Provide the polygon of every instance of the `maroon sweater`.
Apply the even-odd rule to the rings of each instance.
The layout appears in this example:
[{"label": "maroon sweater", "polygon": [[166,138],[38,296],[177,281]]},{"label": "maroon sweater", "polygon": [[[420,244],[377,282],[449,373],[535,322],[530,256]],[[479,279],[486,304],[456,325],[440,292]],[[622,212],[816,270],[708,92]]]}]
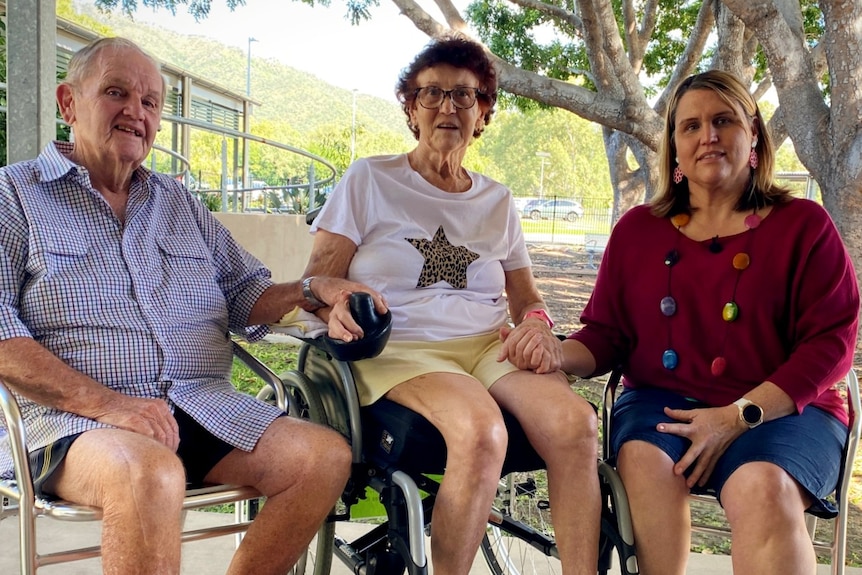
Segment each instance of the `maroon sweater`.
[{"label": "maroon sweater", "polygon": [[[635,207],[623,216],[614,229],[604,255],[592,296],[581,317],[584,328],[570,336],[586,345],[597,361],[596,375],[622,364],[626,387],[655,387],[670,390],[718,407],[729,404],[766,380],[773,382],[792,398],[799,412],[809,403],[827,411],[846,424],[848,418],[844,402],[833,384],[840,381],[853,364],[860,299],[852,263],[833,223],[824,209],[812,201],[796,199],[775,207],[757,229],[721,238],[722,252],[711,253],[708,242],[696,242],[682,235],[668,219],[651,216],[648,205]],[[740,308],[736,322],[728,323],[722,319],[722,308],[731,298],[738,275],[731,261],[738,252],[748,252],[752,263],[741,274],[734,299]],[[671,293],[677,302],[677,314],[669,318],[661,314],[660,300]],[[680,363],[672,372],[662,366],[662,353],[670,347],[677,351]],[[727,359],[727,368],[721,376],[711,375],[710,364],[719,354]],[[681,256],[670,275],[663,259],[675,247]]]}]

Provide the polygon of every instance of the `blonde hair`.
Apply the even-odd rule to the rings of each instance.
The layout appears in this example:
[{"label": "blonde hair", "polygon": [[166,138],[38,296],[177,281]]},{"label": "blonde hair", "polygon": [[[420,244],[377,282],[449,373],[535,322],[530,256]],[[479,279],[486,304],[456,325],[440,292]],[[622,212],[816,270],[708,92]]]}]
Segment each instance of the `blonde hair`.
[{"label": "blonde hair", "polygon": [[756,102],[744,85],[732,74],[717,69],[688,77],[677,87],[668,104],[659,158],[660,179],[658,193],[651,202],[653,214],[662,217],[690,211],[689,189],[687,179],[677,184],[673,182],[672,175],[677,163],[674,137],[676,114],[682,96],[692,90],[711,90],[728,105],[746,118],[759,129],[755,149],[759,160],[757,168],[752,170],[749,191],[741,195],[736,210],[743,211],[782,202],[789,199],[790,190],[777,185],[774,180],[775,153],[770,135]]}]

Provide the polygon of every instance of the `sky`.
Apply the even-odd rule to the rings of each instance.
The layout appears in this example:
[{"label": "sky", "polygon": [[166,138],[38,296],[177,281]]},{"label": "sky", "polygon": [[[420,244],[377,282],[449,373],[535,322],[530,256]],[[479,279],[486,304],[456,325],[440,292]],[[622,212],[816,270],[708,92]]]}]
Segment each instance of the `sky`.
[{"label": "sky", "polygon": [[257,39],[250,43],[252,58],[275,59],[288,66],[314,74],[328,83],[350,90],[383,98],[395,102],[394,87],[399,73],[430,39],[407,18],[399,14],[397,7],[388,0],[380,0],[380,5],[372,9],[372,19],[354,27],[346,17],[344,0],[333,0],[330,7],[311,7],[292,0],[246,0],[246,5],[238,7],[231,13],[224,0],[213,0],[210,16],[198,23],[180,5],[175,16],[165,9],[155,11],[140,4],[134,17],[137,21],[155,24],[179,33],[209,37],[247,53],[250,37]]}]

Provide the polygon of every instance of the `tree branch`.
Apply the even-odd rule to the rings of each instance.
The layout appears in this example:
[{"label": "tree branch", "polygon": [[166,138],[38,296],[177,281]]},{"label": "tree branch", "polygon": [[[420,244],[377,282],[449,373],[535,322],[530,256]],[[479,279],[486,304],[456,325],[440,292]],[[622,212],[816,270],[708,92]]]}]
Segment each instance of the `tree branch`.
[{"label": "tree branch", "polygon": [[663,92],[656,102],[654,109],[660,116],[665,117],[667,102],[672,90],[686,77],[694,71],[703,53],[714,23],[715,16],[713,3],[719,0],[704,0],[700,8],[695,26],[691,33],[684,52],[671,75],[668,84],[668,89]]}]

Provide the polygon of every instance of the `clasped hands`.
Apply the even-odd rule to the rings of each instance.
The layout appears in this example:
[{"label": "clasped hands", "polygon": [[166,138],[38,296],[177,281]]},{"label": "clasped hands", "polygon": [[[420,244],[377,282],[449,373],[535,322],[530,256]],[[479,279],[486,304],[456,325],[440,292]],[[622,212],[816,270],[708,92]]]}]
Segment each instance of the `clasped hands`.
[{"label": "clasped hands", "polygon": [[552,373],[558,371],[562,365],[562,351],[561,342],[544,321],[538,318],[528,318],[513,328],[503,326],[500,330],[500,338],[503,344],[496,361],[502,361],[508,360],[519,369],[532,370],[539,374]]},{"label": "clasped hands", "polygon": [[[692,468],[686,480],[688,488],[705,485],[715,468],[716,463],[732,442],[746,430],[740,425],[737,406],[730,406],[685,410],[665,408],[665,413],[676,423],[662,423],[657,426],[658,431],[686,438],[692,443],[683,456],[674,466],[674,473],[679,476],[684,475],[688,469]],[[560,369],[562,362],[562,347],[560,341],[541,319],[527,319],[514,328],[504,327],[499,331],[503,345],[497,361],[508,360],[520,369],[530,369],[538,373],[549,373]]]}]

